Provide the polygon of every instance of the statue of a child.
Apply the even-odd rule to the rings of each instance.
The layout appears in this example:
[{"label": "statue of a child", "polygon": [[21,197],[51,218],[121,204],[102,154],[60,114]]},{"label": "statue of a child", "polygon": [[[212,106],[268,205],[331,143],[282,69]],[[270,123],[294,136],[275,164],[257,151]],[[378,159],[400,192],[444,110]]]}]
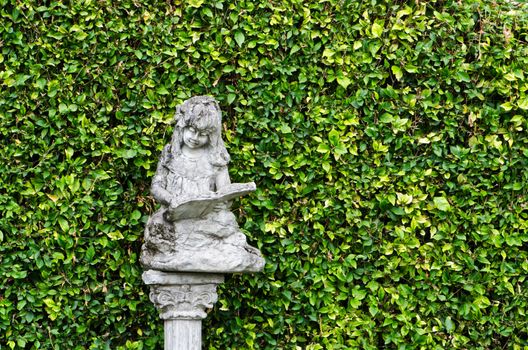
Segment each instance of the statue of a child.
[{"label": "statue of a child", "polygon": [[187,100],[177,108],[175,117],[176,123],[171,142],[163,149],[152,184],[151,192],[155,199],[161,204],[161,208],[150,217],[147,223],[144,236],[145,240],[141,254],[141,262],[144,267],[164,271],[210,272],[251,272],[260,271],[264,265],[264,260],[257,249],[248,245],[244,234],[240,231],[233,214],[229,210],[229,199],[235,198],[237,194],[223,197],[218,194],[231,190],[239,195],[249,192],[248,185],[254,189],[254,184],[239,184],[247,190],[242,191],[230,181],[227,166],[230,158],[221,137],[221,113],[217,100],[208,96],[197,96]]}]

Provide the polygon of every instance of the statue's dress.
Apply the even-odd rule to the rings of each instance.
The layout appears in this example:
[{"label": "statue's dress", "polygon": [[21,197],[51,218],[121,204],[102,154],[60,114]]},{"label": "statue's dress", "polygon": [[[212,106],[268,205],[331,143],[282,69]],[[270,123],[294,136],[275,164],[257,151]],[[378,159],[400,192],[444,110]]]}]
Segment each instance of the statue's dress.
[{"label": "statue's dress", "polygon": [[[264,260],[257,249],[252,247],[247,244],[245,235],[239,229],[234,216],[225,205],[201,217],[185,219],[169,222],[164,215],[168,208],[163,206],[149,218],[144,233],[145,240],[141,254],[141,262],[144,267],[166,271],[213,272],[233,272],[260,271],[264,264]],[[206,196],[215,191],[215,180],[220,171],[226,171],[226,167],[216,167],[211,164],[206,154],[196,158],[191,158],[184,155],[173,156],[166,147],[163,153],[155,176],[153,180],[153,186],[160,186],[170,194],[171,198],[175,198],[180,201]]]}]

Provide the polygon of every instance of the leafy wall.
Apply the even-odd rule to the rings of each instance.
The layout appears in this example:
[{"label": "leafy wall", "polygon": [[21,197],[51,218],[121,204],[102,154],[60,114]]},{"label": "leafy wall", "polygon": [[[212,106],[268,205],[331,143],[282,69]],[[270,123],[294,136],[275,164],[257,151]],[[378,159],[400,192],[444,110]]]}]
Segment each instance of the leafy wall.
[{"label": "leafy wall", "polygon": [[142,283],[138,256],[146,217],[156,209],[148,190],[160,150],[169,140],[174,107],[192,95],[213,94],[224,109],[225,137],[232,159],[230,174],[235,181],[256,181],[259,191],[240,202],[236,210],[242,228],[268,258],[264,273],[251,276],[230,276],[221,288],[219,302],[204,324],[206,349],[527,349],[528,345],[528,233],[528,91],[528,6],[514,1],[346,1],[182,1],[111,0],[60,1],[0,0],[0,349],[161,349],[162,325]]}]

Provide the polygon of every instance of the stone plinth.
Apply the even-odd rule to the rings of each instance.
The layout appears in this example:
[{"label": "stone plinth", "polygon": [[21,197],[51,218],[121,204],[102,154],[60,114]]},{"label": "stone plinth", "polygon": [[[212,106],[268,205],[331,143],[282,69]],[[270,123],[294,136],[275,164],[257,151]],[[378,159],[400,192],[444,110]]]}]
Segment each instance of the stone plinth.
[{"label": "stone plinth", "polygon": [[150,286],[150,298],[159,312],[160,318],[164,320],[165,343],[164,350],[201,350],[201,320],[207,316],[206,309],[212,308],[217,299],[216,286],[224,281],[224,276],[220,274],[194,273],[172,273],[153,270],[143,272],[142,276],[144,283]]}]

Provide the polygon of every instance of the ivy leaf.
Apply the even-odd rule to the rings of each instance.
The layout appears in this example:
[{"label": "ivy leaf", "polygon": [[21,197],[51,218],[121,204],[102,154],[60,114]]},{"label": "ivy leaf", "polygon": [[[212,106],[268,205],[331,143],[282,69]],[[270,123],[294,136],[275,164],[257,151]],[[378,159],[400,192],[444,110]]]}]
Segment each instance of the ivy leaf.
[{"label": "ivy leaf", "polygon": [[291,48],[290,52],[290,56],[291,55],[299,51],[300,49],[301,48],[297,45],[295,45]]},{"label": "ivy leaf", "polygon": [[157,93],[161,95],[166,95],[170,94],[170,93],[165,86],[161,85],[163,86],[158,87],[156,90]]},{"label": "ivy leaf", "polygon": [[510,101],[506,102],[500,105],[505,111],[510,111],[513,107],[513,106]]},{"label": "ivy leaf", "polygon": [[371,30],[374,38],[380,38],[383,32],[383,25],[376,21],[372,26]]},{"label": "ivy leaf", "polygon": [[67,220],[63,217],[59,217],[58,220],[58,222],[63,232],[68,232],[69,228],[69,224]]},{"label": "ivy leaf", "polygon": [[450,316],[447,316],[444,322],[446,330],[448,333],[452,333],[455,329],[455,325]]},{"label": "ivy leaf", "polygon": [[328,138],[330,142],[331,145],[335,147],[336,146],[339,144],[340,137],[340,133],[337,130],[333,129],[329,132]]},{"label": "ivy leaf", "polygon": [[214,16],[214,15],[211,9],[207,8],[205,8],[202,10],[205,15],[210,18],[213,18]]},{"label": "ivy leaf", "polygon": [[243,44],[245,40],[245,38],[244,34],[240,31],[236,31],[234,35],[235,40],[239,47],[241,47]]},{"label": "ivy leaf", "polygon": [[464,72],[460,71],[462,72],[457,72],[457,76],[461,81],[466,82],[471,82],[471,80],[467,72]]},{"label": "ivy leaf", "polygon": [[188,2],[190,6],[196,8],[200,8],[202,5],[204,1],[205,0],[189,0]]},{"label": "ivy leaf", "polygon": [[519,108],[524,110],[528,110],[528,96],[524,96],[526,97],[520,99],[517,104]]},{"label": "ivy leaf", "polygon": [[397,80],[401,80],[402,76],[403,78],[403,73],[402,69],[398,66],[393,66],[395,65],[391,66],[391,70],[394,75],[395,76]]},{"label": "ivy leaf", "polygon": [[434,197],[433,200],[435,207],[442,211],[447,211],[451,209],[451,206],[447,199],[444,197]]},{"label": "ivy leaf", "polygon": [[36,84],[36,86],[39,90],[43,90],[46,86],[47,82],[46,79],[40,78],[36,81],[35,86]]},{"label": "ivy leaf", "polygon": [[322,153],[329,153],[330,151],[330,146],[328,144],[322,143],[320,144],[319,144],[317,148],[317,152]]},{"label": "ivy leaf", "polygon": [[141,212],[137,210],[134,210],[131,215],[131,220],[137,221],[138,220],[141,218]]},{"label": "ivy leaf", "polygon": [[85,256],[87,261],[90,262],[92,261],[95,255],[95,248],[92,246],[91,246],[86,250],[86,254]]},{"label": "ivy leaf", "polygon": [[62,103],[59,106],[59,112],[60,114],[64,114],[68,112],[68,106],[66,104]]},{"label": "ivy leaf", "polygon": [[478,296],[474,301],[474,304],[479,308],[481,309],[489,307],[491,304],[490,300],[485,296],[484,295],[480,295],[482,296]]},{"label": "ivy leaf", "polygon": [[350,85],[352,81],[348,78],[348,77],[340,75],[342,76],[338,76],[337,79],[338,84],[344,88],[345,89]]}]

